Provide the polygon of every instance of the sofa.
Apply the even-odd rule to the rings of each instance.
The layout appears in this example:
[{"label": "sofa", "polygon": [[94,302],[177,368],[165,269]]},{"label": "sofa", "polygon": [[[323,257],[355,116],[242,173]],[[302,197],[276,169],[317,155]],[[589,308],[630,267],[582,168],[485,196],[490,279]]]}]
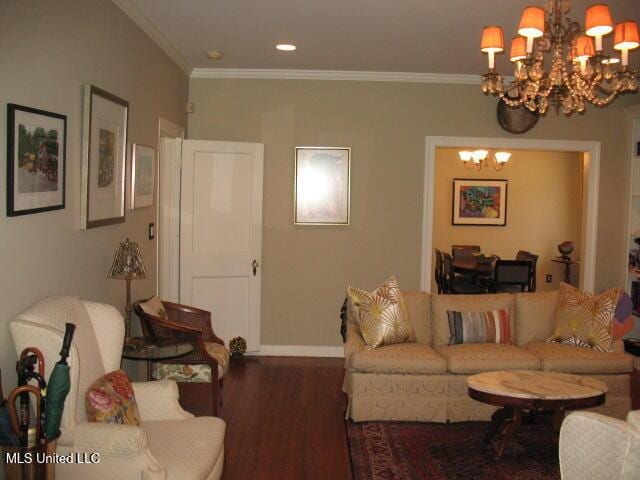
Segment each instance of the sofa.
[{"label": "sofa", "polygon": [[[594,377],[606,383],[609,388],[605,403],[594,411],[624,420],[631,407],[630,390],[630,375],[633,370],[633,356],[625,353],[622,340],[614,340],[613,352],[603,352],[567,345],[545,342],[554,329],[554,317],[558,291],[528,293],[473,295],[433,295],[419,291],[405,291],[403,295],[417,342],[391,345],[371,349],[367,348],[353,314],[353,305],[347,307],[347,330],[345,346],[345,376],[343,389],[348,398],[346,417],[356,421],[392,420],[399,421],[455,422],[490,419],[495,407],[472,400],[467,393],[467,377],[477,373],[496,370],[532,370],[557,371]],[[471,344],[449,345],[450,336],[447,311],[482,312],[500,309],[509,309],[513,344]]]}]

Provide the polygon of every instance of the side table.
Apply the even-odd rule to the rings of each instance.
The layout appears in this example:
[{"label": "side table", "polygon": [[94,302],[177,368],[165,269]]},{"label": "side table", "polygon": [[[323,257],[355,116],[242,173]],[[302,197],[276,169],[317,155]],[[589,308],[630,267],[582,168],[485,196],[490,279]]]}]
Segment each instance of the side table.
[{"label": "side table", "polygon": [[146,362],[146,373],[147,381],[151,381],[151,363],[155,361],[174,359],[189,354],[194,350],[194,346],[187,342],[176,342],[175,340],[169,341],[156,340],[143,337],[136,337],[131,339],[131,346],[127,346],[123,349],[122,358],[133,360],[140,360]]}]

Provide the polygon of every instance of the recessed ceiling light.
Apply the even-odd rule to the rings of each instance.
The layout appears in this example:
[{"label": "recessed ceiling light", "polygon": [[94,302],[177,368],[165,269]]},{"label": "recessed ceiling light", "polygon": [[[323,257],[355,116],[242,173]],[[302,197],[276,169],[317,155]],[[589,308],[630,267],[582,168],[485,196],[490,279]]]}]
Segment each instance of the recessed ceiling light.
[{"label": "recessed ceiling light", "polygon": [[292,44],[279,44],[275,46],[278,50],[285,51],[292,51],[296,50],[296,46]]},{"label": "recessed ceiling light", "polygon": [[220,60],[223,56],[223,52],[213,49],[206,51],[206,57],[212,60]]}]

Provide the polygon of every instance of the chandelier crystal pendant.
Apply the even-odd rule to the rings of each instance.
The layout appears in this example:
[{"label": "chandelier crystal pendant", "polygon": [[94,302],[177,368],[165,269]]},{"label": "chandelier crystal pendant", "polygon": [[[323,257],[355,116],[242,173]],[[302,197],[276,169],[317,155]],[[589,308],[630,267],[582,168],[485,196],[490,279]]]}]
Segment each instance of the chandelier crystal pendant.
[{"label": "chandelier crystal pendant", "polygon": [[[633,21],[622,21],[614,26],[609,9],[605,4],[592,5],[586,11],[585,30],[581,29],[580,25],[566,16],[571,7],[570,0],[547,0],[545,8],[532,6],[524,9],[518,28],[518,35],[511,42],[510,59],[514,66],[514,80],[505,87],[503,76],[495,69],[495,55],[504,51],[504,43],[502,26],[487,26],[483,30],[480,50],[488,55],[489,71],[482,76],[482,93],[494,95],[511,107],[525,106],[530,110],[544,115],[550,105],[567,115],[584,112],[587,102],[599,107],[609,106],[620,94],[636,92],[638,88],[638,73],[629,66],[629,51],[640,47],[640,37],[637,23]],[[613,49],[620,51],[620,58],[604,54],[602,38],[614,32]],[[550,68],[548,72],[543,69],[546,54],[550,54]]]},{"label": "chandelier crystal pendant", "polygon": [[458,155],[467,170],[480,170],[485,167],[489,167],[489,163],[488,159],[491,157],[493,161],[493,166],[496,171],[501,171],[510,159],[512,153],[504,151],[497,151],[490,157],[490,150],[480,149],[475,150],[462,150],[458,152]]}]

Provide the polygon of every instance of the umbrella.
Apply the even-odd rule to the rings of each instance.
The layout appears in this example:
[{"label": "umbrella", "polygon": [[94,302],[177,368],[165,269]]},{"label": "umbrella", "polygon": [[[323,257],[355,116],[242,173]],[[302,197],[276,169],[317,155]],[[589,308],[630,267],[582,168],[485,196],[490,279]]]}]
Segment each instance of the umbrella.
[{"label": "umbrella", "polygon": [[65,401],[70,389],[70,379],[69,368],[67,360],[75,328],[75,324],[71,323],[66,323],[63,344],[60,353],[61,359],[56,363],[50,376],[47,392],[47,402],[45,416],[45,430],[44,434],[47,440],[55,439],[58,435]]},{"label": "umbrella", "polygon": [[[11,391],[7,400],[7,405],[9,412],[10,423],[13,431],[17,436],[20,432],[21,428],[20,421],[15,404],[16,398],[20,395],[27,395],[32,392],[36,398],[37,406],[36,414],[39,419],[41,412],[41,394],[39,388],[29,385],[26,385],[17,387]],[[36,439],[41,437],[41,427],[38,421],[36,424]],[[22,446],[28,446],[27,444]]]},{"label": "umbrella", "polygon": [[0,445],[6,446],[19,447],[19,441],[17,436],[14,432],[10,422],[9,410],[8,409],[7,402],[4,397],[1,380],[1,370],[0,373]]},{"label": "umbrella", "polygon": [[[18,371],[18,386],[27,385],[33,378],[37,381],[41,396],[40,402],[41,404],[40,414],[36,420],[40,426],[40,432],[43,433],[45,425],[45,415],[47,384],[44,379],[45,369],[44,357],[40,350],[34,347],[27,347],[22,352],[17,365]],[[28,393],[22,393],[21,398],[20,417],[22,426],[20,434],[22,438],[23,447],[28,441],[28,430],[30,422],[30,402]],[[38,373],[35,372],[35,366],[37,362],[38,368]],[[42,442],[45,438],[38,438]]]}]

